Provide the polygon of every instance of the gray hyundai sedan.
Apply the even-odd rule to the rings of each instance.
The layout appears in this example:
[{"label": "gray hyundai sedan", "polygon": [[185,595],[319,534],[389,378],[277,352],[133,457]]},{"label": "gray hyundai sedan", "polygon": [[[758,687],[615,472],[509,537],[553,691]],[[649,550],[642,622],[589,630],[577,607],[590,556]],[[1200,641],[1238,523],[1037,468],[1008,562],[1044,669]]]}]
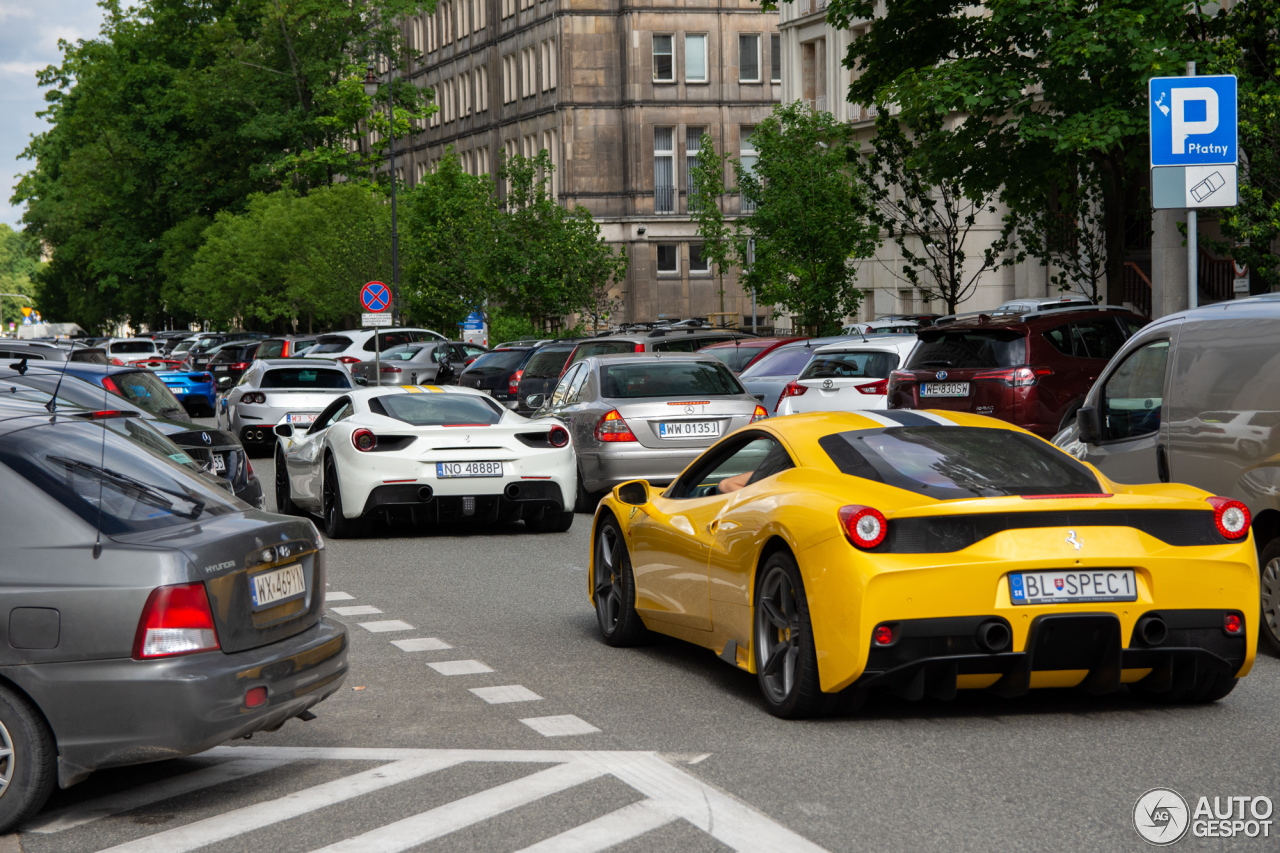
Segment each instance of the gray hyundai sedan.
[{"label": "gray hyundai sedan", "polygon": [[189,469],[190,459],[176,446],[138,420],[110,412],[58,407],[54,414],[34,403],[7,401],[0,405],[0,536],[5,544],[0,571],[0,606],[6,614],[7,639],[0,654],[0,834],[31,816],[44,804],[54,785],[71,786],[96,769],[162,760],[200,752],[226,740],[280,727],[293,717],[311,718],[309,709],[339,689],[348,671],[346,628],[324,617],[324,543],[311,522],[258,511]]},{"label": "gray hyundai sedan", "polygon": [[689,353],[638,353],[589,356],[570,366],[548,401],[533,401],[542,406],[535,416],[555,416],[569,425],[579,464],[577,511],[593,511],[597,494],[630,479],[646,479],[656,484],[669,484],[704,450],[726,434],[769,415],[723,363],[714,357]]}]

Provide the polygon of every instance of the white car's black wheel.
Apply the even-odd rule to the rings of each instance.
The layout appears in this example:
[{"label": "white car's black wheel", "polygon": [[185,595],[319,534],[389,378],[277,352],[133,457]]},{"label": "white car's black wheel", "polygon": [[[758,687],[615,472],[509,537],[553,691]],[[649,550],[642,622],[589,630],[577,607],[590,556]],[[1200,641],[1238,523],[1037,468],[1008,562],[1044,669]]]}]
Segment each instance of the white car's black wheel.
[{"label": "white car's black wheel", "polygon": [[7,833],[36,814],[44,806],[56,783],[56,749],[53,738],[41,714],[25,697],[6,687],[0,685],[0,834]]},{"label": "white car's black wheel", "polygon": [[343,513],[339,479],[333,461],[329,460],[325,466],[322,485],[322,503],[326,533],[332,538],[337,539],[359,536],[364,530],[363,519],[347,519]]},{"label": "white car's black wheel", "polygon": [[302,516],[307,514],[294,503],[291,497],[291,491],[285,459],[282,449],[277,445],[275,456],[275,471],[274,478],[276,505],[276,511],[282,514],[294,516]]},{"label": "white car's black wheel", "polygon": [[596,535],[593,574],[593,599],[602,636],[607,644],[620,647],[638,645],[647,638],[648,632],[635,609],[635,581],[626,545],[618,522],[606,512],[600,522]]},{"label": "white car's black wheel", "polygon": [[797,565],[789,553],[780,550],[769,557],[759,571],[753,618],[757,678],[769,711],[776,716],[793,719],[814,716],[831,704],[820,689],[813,634],[803,585]]}]

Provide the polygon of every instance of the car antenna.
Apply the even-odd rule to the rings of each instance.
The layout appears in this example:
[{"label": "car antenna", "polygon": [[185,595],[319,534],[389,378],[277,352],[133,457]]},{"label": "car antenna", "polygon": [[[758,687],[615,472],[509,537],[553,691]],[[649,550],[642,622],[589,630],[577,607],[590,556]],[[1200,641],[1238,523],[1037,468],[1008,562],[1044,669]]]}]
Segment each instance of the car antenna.
[{"label": "car antenna", "polygon": [[[105,455],[106,435],[109,428],[105,421],[100,424],[103,431],[100,449],[98,509],[95,527],[95,542],[92,549],[92,556],[94,560],[98,560],[103,550],[101,534],[102,530],[103,498],[105,476]],[[103,411],[107,410],[109,403],[109,393],[105,382],[103,388]],[[57,389],[61,382],[61,375],[55,388],[54,399],[57,395]],[[65,366],[62,374],[65,375]],[[50,400],[51,406],[54,400]]]},{"label": "car antenna", "polygon": [[[49,401],[46,405],[46,409],[52,414],[56,414],[57,406],[56,401],[62,380],[65,375],[67,367],[70,362],[69,356],[67,361],[63,363],[63,367],[59,374],[53,393]],[[25,358],[23,362],[25,365]]]},{"label": "car antenna", "polygon": [[27,358],[24,357],[18,362],[10,366],[23,377],[28,369]]}]

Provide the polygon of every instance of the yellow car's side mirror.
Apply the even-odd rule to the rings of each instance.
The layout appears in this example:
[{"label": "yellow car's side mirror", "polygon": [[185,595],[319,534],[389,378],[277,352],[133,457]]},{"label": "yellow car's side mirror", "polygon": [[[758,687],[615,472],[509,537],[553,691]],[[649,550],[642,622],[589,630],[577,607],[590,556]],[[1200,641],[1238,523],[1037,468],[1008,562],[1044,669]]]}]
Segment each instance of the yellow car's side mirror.
[{"label": "yellow car's side mirror", "polygon": [[645,480],[633,480],[621,484],[614,489],[614,496],[621,503],[632,506],[644,506],[650,502],[651,496],[649,483]]}]

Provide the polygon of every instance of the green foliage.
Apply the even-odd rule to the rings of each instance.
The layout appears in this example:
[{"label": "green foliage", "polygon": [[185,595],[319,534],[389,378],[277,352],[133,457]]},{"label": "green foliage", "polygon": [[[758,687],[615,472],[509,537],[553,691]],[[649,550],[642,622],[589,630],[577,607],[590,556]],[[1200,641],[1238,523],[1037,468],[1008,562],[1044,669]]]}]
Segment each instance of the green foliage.
[{"label": "green foliage", "polygon": [[1053,184],[1047,200],[1026,205],[1019,211],[1017,229],[1019,242],[1024,251],[1052,269],[1048,279],[1060,292],[1071,292],[1086,296],[1096,303],[1102,302],[1107,260],[1105,204],[1098,169],[1087,161],[1080,163],[1075,173]]},{"label": "green foliage", "polygon": [[745,241],[754,240],[754,259],[744,277],[747,286],[755,288],[763,303],[771,303],[794,314],[797,325],[823,334],[838,330],[844,317],[856,313],[863,297],[851,259],[871,257],[879,239],[876,228],[865,216],[866,205],[852,203],[864,197],[865,190],[846,154],[851,132],[831,116],[798,102],[777,107],[771,116],[755,127],[751,140],[760,157],[753,169],[735,161],[738,188],[744,199],[755,204],[755,211],[741,222],[739,256],[747,255]]},{"label": "green foliage", "polygon": [[503,310],[496,310],[488,314],[489,330],[490,334],[489,338],[491,346],[502,342],[533,339],[541,337],[541,333],[533,324],[527,316],[519,314],[510,314]]},{"label": "green foliage", "polygon": [[695,162],[689,173],[688,205],[691,217],[702,240],[702,256],[715,270],[719,282],[720,311],[725,312],[723,279],[725,268],[740,262],[739,248],[735,230],[728,225],[723,208],[728,190],[725,184],[725,163],[730,158],[728,154],[716,154],[712,137],[704,132]]},{"label": "green foliage", "polygon": [[0,222],[0,293],[19,294],[31,297],[32,301],[0,296],[0,323],[6,331],[8,322],[22,323],[22,317],[19,306],[32,306],[38,309],[37,290],[34,279],[42,266],[32,244],[6,224]]}]

